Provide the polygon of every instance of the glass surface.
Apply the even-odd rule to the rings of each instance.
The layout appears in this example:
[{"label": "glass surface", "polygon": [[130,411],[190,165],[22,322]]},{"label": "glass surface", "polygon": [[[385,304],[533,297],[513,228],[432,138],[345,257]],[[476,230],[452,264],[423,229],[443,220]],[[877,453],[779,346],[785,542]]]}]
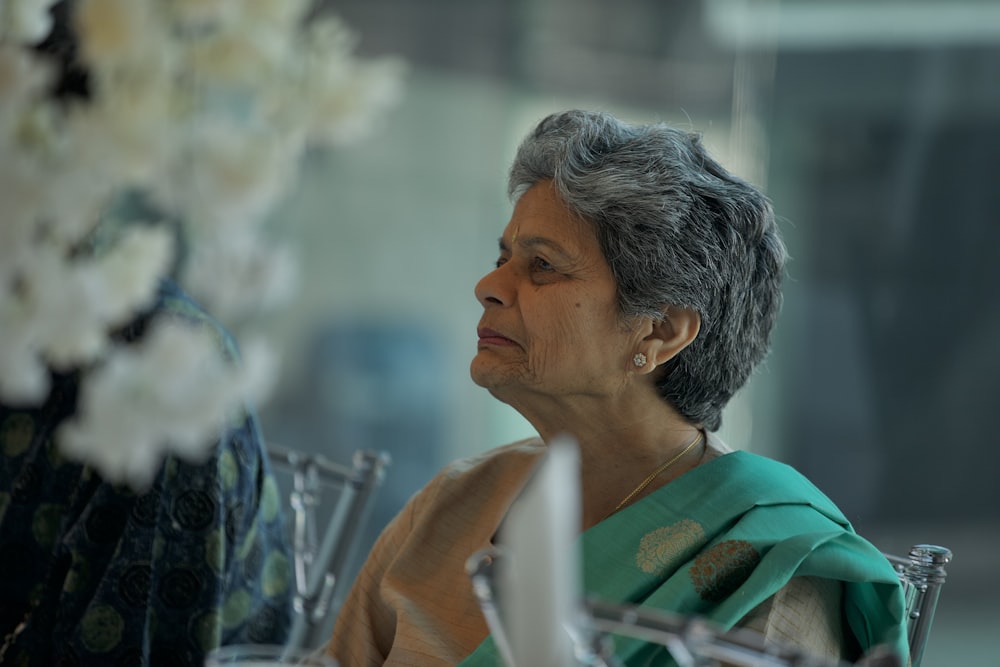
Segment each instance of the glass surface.
[{"label": "glass surface", "polygon": [[268,645],[231,645],[218,648],[207,655],[205,661],[205,667],[220,667],[227,666],[250,667],[270,667],[295,665],[306,667],[338,667],[338,663],[334,659],[315,650],[292,649],[280,646]]}]

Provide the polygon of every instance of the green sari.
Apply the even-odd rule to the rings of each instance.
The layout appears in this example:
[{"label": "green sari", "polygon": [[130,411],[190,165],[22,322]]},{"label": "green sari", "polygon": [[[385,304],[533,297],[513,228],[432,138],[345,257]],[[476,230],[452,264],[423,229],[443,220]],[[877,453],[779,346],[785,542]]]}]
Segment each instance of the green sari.
[{"label": "green sari", "polygon": [[[848,627],[863,651],[885,644],[907,660],[903,594],[896,573],[879,551],[856,533],[838,508],[803,476],[787,465],[745,452],[733,452],[697,468],[583,533],[578,541],[583,557],[583,586],[587,596],[607,601],[701,617],[727,630],[798,575],[820,577],[844,582],[843,608]],[[625,665],[673,664],[665,647],[629,637],[615,637],[615,654]],[[491,637],[461,664],[465,667],[502,664]]]}]

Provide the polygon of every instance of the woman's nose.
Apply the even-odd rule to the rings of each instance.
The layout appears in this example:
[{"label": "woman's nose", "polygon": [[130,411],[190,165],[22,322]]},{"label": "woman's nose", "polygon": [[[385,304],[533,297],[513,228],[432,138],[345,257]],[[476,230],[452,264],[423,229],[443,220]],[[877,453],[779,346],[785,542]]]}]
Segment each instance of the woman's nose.
[{"label": "woman's nose", "polygon": [[484,308],[490,305],[509,305],[512,299],[509,275],[509,269],[504,269],[510,265],[505,263],[491,271],[481,278],[475,288],[475,296]]}]

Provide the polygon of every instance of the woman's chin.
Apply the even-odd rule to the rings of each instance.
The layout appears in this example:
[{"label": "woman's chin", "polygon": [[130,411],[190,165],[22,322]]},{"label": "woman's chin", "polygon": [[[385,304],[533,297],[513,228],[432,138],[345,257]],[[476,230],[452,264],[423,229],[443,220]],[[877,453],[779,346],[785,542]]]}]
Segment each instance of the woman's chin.
[{"label": "woman's chin", "polygon": [[496,382],[496,377],[497,373],[493,365],[482,360],[478,354],[472,361],[470,365],[470,375],[473,382],[479,386],[490,390]]},{"label": "woman's chin", "polygon": [[503,393],[504,389],[513,383],[510,370],[499,367],[494,360],[484,359],[482,353],[473,359],[470,366],[470,372],[471,378],[475,384],[486,389],[499,398],[497,392]]}]

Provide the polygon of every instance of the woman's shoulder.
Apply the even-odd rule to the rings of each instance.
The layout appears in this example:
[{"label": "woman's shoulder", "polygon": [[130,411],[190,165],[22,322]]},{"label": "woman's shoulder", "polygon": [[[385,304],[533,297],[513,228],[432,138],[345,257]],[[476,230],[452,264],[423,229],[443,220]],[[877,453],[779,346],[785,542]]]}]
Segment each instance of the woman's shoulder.
[{"label": "woman's shoulder", "polygon": [[486,474],[494,474],[511,469],[519,469],[526,465],[532,468],[545,451],[544,441],[537,437],[532,437],[505,445],[496,447],[479,454],[460,458],[450,463],[442,469],[440,475],[453,480]]},{"label": "woman's shoulder", "polygon": [[483,534],[487,538],[494,533],[508,507],[524,486],[546,449],[540,440],[530,439],[492,449],[483,453],[455,460],[447,465],[413,496],[394,521],[410,532],[416,531],[422,535],[424,530],[439,531],[442,526],[459,526],[468,533]]},{"label": "woman's shoulder", "polygon": [[[773,458],[743,450],[735,450],[722,455],[704,466],[704,473],[716,481],[709,488],[743,497],[746,505],[759,508],[784,505],[807,505],[836,522],[847,525],[847,520],[834,502],[807,477],[793,466]],[[739,502],[732,498],[730,502]]]},{"label": "woman's shoulder", "polygon": [[419,491],[416,497],[418,503],[435,505],[445,498],[458,494],[470,500],[486,494],[495,497],[508,495],[512,489],[521,489],[545,451],[545,444],[536,437],[493,448],[481,453],[456,459],[445,466]]}]

